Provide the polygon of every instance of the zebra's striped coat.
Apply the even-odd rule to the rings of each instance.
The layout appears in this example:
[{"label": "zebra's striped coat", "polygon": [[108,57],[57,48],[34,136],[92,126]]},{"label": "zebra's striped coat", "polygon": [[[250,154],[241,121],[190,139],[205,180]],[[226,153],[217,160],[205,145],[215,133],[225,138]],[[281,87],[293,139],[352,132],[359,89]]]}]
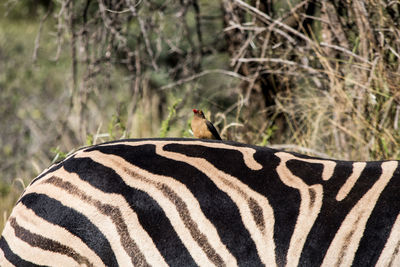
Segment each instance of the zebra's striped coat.
[{"label": "zebra's striped coat", "polygon": [[397,161],[374,162],[354,162],[327,160],[237,143],[186,139],[146,139],[119,141],[82,149],[39,175],[27,188],[13,210],[0,239],[0,266],[18,266],[43,265],[66,266],[84,265],[91,266],[165,266],[218,265],[239,266],[400,266],[400,173]]}]

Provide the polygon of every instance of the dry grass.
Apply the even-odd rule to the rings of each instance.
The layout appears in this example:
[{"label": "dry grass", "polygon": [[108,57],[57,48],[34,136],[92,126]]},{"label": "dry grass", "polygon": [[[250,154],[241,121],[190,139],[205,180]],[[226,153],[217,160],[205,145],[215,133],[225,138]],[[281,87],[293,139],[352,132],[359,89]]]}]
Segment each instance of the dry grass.
[{"label": "dry grass", "polygon": [[240,82],[244,97],[241,119],[245,130],[234,138],[248,143],[271,144],[282,147],[306,148],[319,154],[341,159],[364,160],[396,159],[400,157],[398,125],[400,104],[399,91],[400,77],[399,73],[400,30],[395,22],[400,14],[400,7],[396,4],[377,3],[373,1],[329,2],[287,1],[285,12],[278,15],[272,12],[266,14],[265,10],[274,10],[275,6],[268,7],[258,3],[254,6],[240,0],[224,1],[225,8],[230,11],[226,31],[231,44],[230,48],[234,53],[231,64],[237,71],[253,80]]},{"label": "dry grass", "polygon": [[10,214],[13,206],[18,199],[20,195],[21,195],[27,184],[27,182],[20,178],[15,178],[17,179],[14,179],[11,185],[6,187],[8,192],[3,196],[5,197],[1,196],[0,207],[0,212],[1,210],[0,217],[1,215],[0,222],[0,233],[3,228],[4,228],[6,221]]}]

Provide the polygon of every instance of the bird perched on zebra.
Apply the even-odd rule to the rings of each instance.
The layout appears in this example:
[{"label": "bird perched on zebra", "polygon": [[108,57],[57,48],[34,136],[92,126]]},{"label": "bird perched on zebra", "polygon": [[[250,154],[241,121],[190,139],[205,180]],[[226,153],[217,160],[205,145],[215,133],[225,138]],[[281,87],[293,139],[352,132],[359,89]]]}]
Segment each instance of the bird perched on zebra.
[{"label": "bird perched on zebra", "polygon": [[202,110],[193,109],[193,111],[194,115],[192,120],[191,125],[192,130],[195,137],[201,139],[211,139],[222,140],[218,132],[215,128],[211,122],[206,119],[204,114]]}]

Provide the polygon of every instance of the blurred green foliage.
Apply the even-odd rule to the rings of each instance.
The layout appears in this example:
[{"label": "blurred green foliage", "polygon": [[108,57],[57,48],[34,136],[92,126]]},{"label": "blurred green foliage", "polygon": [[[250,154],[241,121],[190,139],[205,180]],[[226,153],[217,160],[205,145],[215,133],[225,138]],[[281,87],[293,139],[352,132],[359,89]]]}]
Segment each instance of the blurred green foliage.
[{"label": "blurred green foliage", "polygon": [[171,121],[174,116],[176,116],[176,108],[178,104],[182,102],[182,99],[178,99],[173,102],[173,105],[168,108],[169,112],[168,117],[164,120],[162,122],[160,132],[160,137],[163,138],[167,136],[167,134],[170,130],[171,125]]}]

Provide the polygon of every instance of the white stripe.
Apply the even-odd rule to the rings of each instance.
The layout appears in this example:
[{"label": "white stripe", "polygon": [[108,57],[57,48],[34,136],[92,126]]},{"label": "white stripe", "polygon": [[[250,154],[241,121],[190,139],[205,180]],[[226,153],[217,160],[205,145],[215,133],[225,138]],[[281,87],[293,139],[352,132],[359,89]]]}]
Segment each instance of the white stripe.
[{"label": "white stripe", "polygon": [[38,265],[44,265],[53,266],[57,263],[57,266],[76,266],[79,264],[68,256],[46,250],[43,250],[37,247],[32,247],[27,243],[15,236],[15,231],[11,226],[8,221],[4,230],[3,235],[9,246],[11,250],[21,258],[26,261],[28,261]]},{"label": "white stripe", "polygon": [[399,214],[391,230],[391,231],[390,235],[380,256],[377,262],[376,266],[394,266],[392,267],[400,266],[400,214]]},{"label": "white stripe", "polygon": [[364,230],[369,217],[376,204],[377,200],[387,184],[393,176],[393,174],[398,165],[397,161],[382,162],[382,174],[372,187],[368,191],[358,202],[349,213],[348,213],[341,226],[334,238],[327,252],[323,261],[322,266],[350,266],[352,263],[360,241],[363,235]]},{"label": "white stripe", "polygon": [[[333,172],[334,166],[331,161],[317,160],[312,160],[300,158],[288,153],[282,152],[278,152],[274,154],[281,159],[281,161],[276,170],[280,178],[284,184],[290,187],[298,189],[300,194],[301,199],[299,213],[293,234],[291,238],[287,258],[287,266],[297,266],[307,237],[321,209],[323,196],[323,188],[321,184],[307,185],[301,178],[294,175],[286,165],[286,162],[293,159],[311,163],[320,163],[324,165],[324,169],[328,166],[329,171],[322,174],[322,179],[325,175],[325,180],[329,179]],[[310,191],[314,191],[315,195],[313,205],[311,202],[311,196]]]},{"label": "white stripe", "polygon": [[343,185],[338,192],[336,199],[338,201],[342,201],[348,194],[354,186],[360,176],[366,165],[366,162],[356,162],[354,163],[353,164],[353,170],[351,175],[350,176]]}]

